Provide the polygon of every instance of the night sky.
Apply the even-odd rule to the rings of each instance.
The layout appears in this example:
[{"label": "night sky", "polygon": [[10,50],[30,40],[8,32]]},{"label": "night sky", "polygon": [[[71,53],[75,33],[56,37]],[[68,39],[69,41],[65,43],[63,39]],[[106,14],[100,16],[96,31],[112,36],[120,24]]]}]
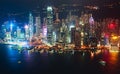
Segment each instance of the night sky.
[{"label": "night sky", "polygon": [[[2,23],[4,21],[8,20],[12,18],[13,19],[17,19],[19,21],[24,18],[25,19],[24,21],[28,20],[27,19],[28,13],[30,12],[34,12],[32,11],[36,10],[42,14],[41,15],[43,14],[41,13],[42,11],[45,6],[50,5],[57,7],[59,7],[63,4],[80,4],[81,6],[88,5],[96,5],[102,8],[100,9],[102,10],[97,11],[102,13],[98,15],[103,16],[105,15],[110,16],[112,14],[116,14],[114,15],[118,17],[118,15],[117,15],[120,11],[119,12],[120,7],[120,4],[117,5],[119,5],[118,7],[116,4],[115,8],[111,9],[105,9],[104,4],[109,4],[113,3],[118,2],[120,3],[119,0],[0,0],[0,23]],[[112,12],[108,14],[109,11],[110,11]],[[40,7],[39,8],[39,9],[36,8]]]}]

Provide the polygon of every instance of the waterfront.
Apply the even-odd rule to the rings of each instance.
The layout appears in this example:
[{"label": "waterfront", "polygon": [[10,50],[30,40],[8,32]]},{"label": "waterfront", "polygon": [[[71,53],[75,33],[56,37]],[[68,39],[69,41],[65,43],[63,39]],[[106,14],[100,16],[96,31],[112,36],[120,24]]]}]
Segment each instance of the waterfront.
[{"label": "waterfront", "polygon": [[96,52],[84,51],[77,51],[73,53],[49,53],[31,52],[27,50],[24,50],[21,52],[18,51],[20,50],[9,48],[9,45],[0,45],[0,74],[58,74],[58,73],[62,74],[66,74],[70,73],[75,74],[119,74],[120,70],[120,53],[119,51],[114,49],[112,50],[102,49],[104,50],[97,50]]}]

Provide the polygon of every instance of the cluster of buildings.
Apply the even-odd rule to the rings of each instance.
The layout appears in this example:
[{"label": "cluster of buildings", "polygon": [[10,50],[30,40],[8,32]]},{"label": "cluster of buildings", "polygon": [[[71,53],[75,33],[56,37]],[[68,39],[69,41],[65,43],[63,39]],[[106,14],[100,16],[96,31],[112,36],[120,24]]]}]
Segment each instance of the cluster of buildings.
[{"label": "cluster of buildings", "polygon": [[[39,40],[43,42],[52,45],[56,45],[54,44],[61,43],[63,45],[69,44],[71,43],[76,45],[74,46],[89,46],[92,42],[96,42],[97,45],[99,41],[100,44],[106,45],[104,44],[109,44],[109,37],[106,35],[110,35],[114,33],[118,35],[120,34],[118,34],[120,30],[118,26],[119,26],[119,20],[115,20],[115,21],[109,19],[111,21],[107,21],[107,19],[96,21],[94,19],[92,15],[93,14],[84,13],[82,12],[80,17],[76,15],[72,15],[72,12],[69,12],[66,18],[67,19],[59,19],[59,12],[56,12],[55,15],[55,20],[53,19],[54,14],[53,13],[54,9],[50,6],[48,6],[46,15],[47,14],[43,21],[43,23],[41,23],[41,18],[40,16],[34,17],[30,12],[29,16],[29,20],[28,24],[24,25],[24,27],[19,27],[17,26],[15,27],[16,22],[14,21],[5,22],[2,26],[1,28],[2,32],[2,39],[3,37],[4,41],[17,40],[21,40],[34,41]],[[115,25],[114,23],[115,22]],[[7,25],[8,24],[10,25]]]}]

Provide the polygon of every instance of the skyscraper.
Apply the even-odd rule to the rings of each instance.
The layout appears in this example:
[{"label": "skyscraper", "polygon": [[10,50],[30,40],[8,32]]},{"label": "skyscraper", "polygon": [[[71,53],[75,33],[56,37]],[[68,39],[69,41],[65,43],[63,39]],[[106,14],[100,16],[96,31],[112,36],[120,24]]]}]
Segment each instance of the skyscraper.
[{"label": "skyscraper", "polygon": [[25,39],[27,39],[28,41],[29,37],[29,29],[28,25],[25,25],[24,29],[25,27]]},{"label": "skyscraper", "polygon": [[36,36],[40,36],[40,33],[42,33],[41,30],[42,29],[41,26],[41,20],[39,15],[38,18],[37,16],[35,20],[36,24]]},{"label": "skyscraper", "polygon": [[33,35],[34,31],[33,33],[34,29],[33,20],[33,17],[31,13],[29,15],[29,35],[30,41],[32,39]]},{"label": "skyscraper", "polygon": [[47,39],[48,43],[52,44],[53,43],[52,40],[53,32],[52,34],[53,30],[53,27],[52,29],[53,23],[53,8],[50,6],[48,6],[47,9]]},{"label": "skyscraper", "polygon": [[[21,30],[18,26],[17,28],[17,39],[20,39],[21,31]],[[26,39],[28,39],[28,35],[26,35]]]},{"label": "skyscraper", "polygon": [[75,44],[75,46],[80,47],[81,45],[81,40],[80,33],[77,29],[76,31],[76,28],[71,28],[71,43]]},{"label": "skyscraper", "polygon": [[5,25],[2,25],[1,28],[0,38],[4,39],[6,36],[6,34],[7,30]]},{"label": "skyscraper", "polygon": [[46,18],[44,18],[43,23],[43,31],[42,32],[44,37],[46,38],[47,36],[47,23]]},{"label": "skyscraper", "polygon": [[90,36],[94,36],[94,20],[92,16],[92,14],[90,14],[89,22],[90,26]]}]

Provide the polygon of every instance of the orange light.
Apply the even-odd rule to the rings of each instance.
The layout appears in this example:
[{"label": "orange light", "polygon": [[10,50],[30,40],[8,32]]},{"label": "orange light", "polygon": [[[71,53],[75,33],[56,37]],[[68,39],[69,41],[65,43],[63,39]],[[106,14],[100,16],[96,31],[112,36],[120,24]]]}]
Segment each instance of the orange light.
[{"label": "orange light", "polygon": [[111,38],[115,40],[119,38],[117,36],[114,36]]},{"label": "orange light", "polygon": [[82,49],[85,49],[87,47],[85,46],[81,46]]},{"label": "orange light", "polygon": [[91,52],[91,56],[89,57],[94,58],[94,54],[95,53]]}]

